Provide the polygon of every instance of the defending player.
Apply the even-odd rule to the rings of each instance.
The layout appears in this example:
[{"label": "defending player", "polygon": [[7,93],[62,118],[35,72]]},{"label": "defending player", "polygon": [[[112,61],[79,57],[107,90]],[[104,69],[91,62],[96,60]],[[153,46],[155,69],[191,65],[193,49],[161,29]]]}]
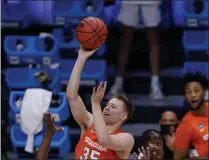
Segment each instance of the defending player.
[{"label": "defending player", "polygon": [[52,142],[53,135],[63,130],[63,128],[56,127],[54,124],[54,119],[51,114],[52,113],[45,113],[44,116],[44,120],[46,128],[46,132],[44,136],[41,144],[40,147],[37,152],[36,156],[36,160],[47,160],[48,158],[48,149],[49,151],[51,140]]},{"label": "defending player", "polygon": [[[193,156],[201,158],[205,157],[205,159],[208,159],[208,135],[209,137],[208,128],[208,103],[204,102],[205,90],[208,86],[208,82],[207,78],[202,75],[200,74],[202,73],[189,73],[185,75],[184,80],[185,93],[185,97],[189,106],[190,106],[190,110],[183,118],[178,128],[177,129],[175,136],[175,141],[174,160],[182,160],[186,158],[188,158],[189,152],[189,148],[192,144],[193,145],[195,149],[193,152]],[[190,155],[191,157],[191,152]]]},{"label": "defending player", "polygon": [[97,89],[94,89],[91,100],[92,105],[92,109],[93,115],[87,111],[85,106],[82,100],[78,94],[78,88],[79,90],[81,72],[88,57],[89,57],[96,51],[85,51],[84,49],[80,48],[76,62],[72,71],[70,79],[68,83],[67,90],[67,96],[70,106],[72,114],[75,119],[81,128],[81,136],[75,150],[76,159],[127,159],[132,149],[134,144],[134,140],[132,135],[128,133],[125,133],[120,130],[121,125],[131,117],[133,110],[133,106],[126,97],[122,96],[116,96],[111,99],[107,104],[102,113],[100,102],[103,98],[106,86],[106,82],[104,85],[101,82]]}]

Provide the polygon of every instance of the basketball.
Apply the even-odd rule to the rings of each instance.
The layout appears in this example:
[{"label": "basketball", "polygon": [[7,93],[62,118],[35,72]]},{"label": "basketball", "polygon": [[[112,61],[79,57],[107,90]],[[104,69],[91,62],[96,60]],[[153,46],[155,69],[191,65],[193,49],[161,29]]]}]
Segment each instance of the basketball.
[{"label": "basketball", "polygon": [[100,19],[96,17],[87,17],[83,19],[82,19],[79,24],[76,28],[76,35],[77,39],[82,47],[87,50],[93,50],[97,48],[98,48],[105,43],[107,37],[108,31],[106,26],[104,22]]}]

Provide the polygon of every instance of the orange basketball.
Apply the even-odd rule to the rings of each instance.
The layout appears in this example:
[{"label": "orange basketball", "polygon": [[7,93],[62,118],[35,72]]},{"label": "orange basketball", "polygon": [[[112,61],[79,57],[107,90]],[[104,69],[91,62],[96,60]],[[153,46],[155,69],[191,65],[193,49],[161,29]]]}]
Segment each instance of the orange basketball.
[{"label": "orange basketball", "polygon": [[106,26],[104,22],[100,19],[96,17],[87,17],[83,19],[82,19],[79,24],[76,28],[76,35],[77,39],[83,48],[87,50],[93,50],[97,48],[98,48],[105,43],[107,37],[108,31]]}]

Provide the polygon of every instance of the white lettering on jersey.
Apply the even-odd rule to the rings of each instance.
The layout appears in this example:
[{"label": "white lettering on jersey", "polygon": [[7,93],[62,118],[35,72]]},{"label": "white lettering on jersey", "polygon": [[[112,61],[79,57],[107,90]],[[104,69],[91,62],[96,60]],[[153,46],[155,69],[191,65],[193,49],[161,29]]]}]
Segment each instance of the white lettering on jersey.
[{"label": "white lettering on jersey", "polygon": [[88,137],[85,137],[85,142],[89,145],[101,151],[103,151],[107,152],[107,148],[105,148],[101,146],[97,143],[93,141]]}]

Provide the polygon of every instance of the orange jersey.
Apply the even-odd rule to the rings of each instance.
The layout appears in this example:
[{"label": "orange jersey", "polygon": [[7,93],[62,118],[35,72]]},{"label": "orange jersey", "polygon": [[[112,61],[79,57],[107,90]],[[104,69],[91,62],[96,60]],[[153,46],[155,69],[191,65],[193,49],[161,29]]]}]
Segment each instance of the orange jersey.
[{"label": "orange jersey", "polygon": [[208,156],[208,135],[209,137],[208,128],[208,103],[204,103],[206,104],[206,110],[207,110],[206,114],[199,116],[193,116],[190,110],[184,117],[182,121],[178,127],[175,136],[175,147],[178,148],[185,149],[189,149],[189,148],[192,144],[196,150],[199,157]]},{"label": "orange jersey", "polygon": [[[76,159],[82,160],[83,159],[112,159],[116,160],[120,159],[117,155],[115,151],[112,150],[99,145],[98,142],[96,134],[94,129],[94,125],[91,125],[80,139],[75,149],[75,153]],[[123,131],[119,130],[113,133],[111,134],[114,135],[115,135],[122,132]]]}]

